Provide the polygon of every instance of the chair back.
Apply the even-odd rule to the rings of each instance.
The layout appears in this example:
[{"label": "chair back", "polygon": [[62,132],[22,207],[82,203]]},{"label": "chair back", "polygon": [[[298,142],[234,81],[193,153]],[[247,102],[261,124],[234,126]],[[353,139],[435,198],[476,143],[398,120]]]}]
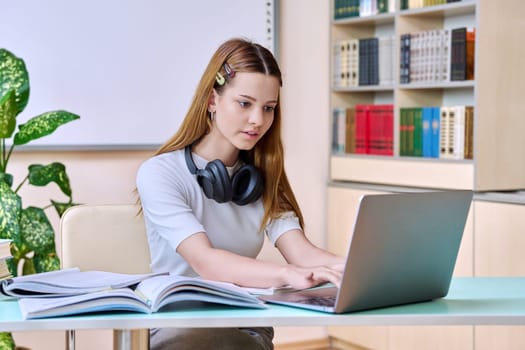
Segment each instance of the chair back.
[{"label": "chair back", "polygon": [[115,205],[80,205],[69,208],[62,216],[60,223],[62,254],[61,260],[62,268],[77,267],[81,270],[97,270],[124,273],[150,273],[150,256],[143,217],[139,213],[139,206],[132,204],[117,204]]}]

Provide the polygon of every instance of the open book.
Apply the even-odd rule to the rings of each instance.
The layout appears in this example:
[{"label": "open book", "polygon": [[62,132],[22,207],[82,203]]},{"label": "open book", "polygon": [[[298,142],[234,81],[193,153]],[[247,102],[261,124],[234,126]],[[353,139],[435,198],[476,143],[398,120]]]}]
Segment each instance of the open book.
[{"label": "open book", "polygon": [[[131,275],[97,271],[62,270],[38,275],[24,276],[11,279],[8,283],[1,282],[0,291],[15,294],[19,299],[19,304],[22,315],[25,319],[30,319],[106,311],[129,311],[147,313],[156,312],[169,305],[175,307],[177,302],[196,302],[215,303],[233,306],[255,308],[266,308],[265,304],[256,297],[242,288],[230,283],[211,281],[198,278],[166,274]],[[91,279],[100,274],[100,279]],[[82,280],[81,275],[90,277]],[[31,276],[35,276],[33,281],[29,281]]]}]

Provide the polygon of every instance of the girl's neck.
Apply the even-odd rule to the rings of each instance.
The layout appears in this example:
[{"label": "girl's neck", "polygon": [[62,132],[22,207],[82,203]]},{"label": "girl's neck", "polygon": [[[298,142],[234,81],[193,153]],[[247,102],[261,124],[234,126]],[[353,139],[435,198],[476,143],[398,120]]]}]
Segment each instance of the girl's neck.
[{"label": "girl's neck", "polygon": [[209,134],[204,137],[196,144],[193,146],[192,151],[201,157],[209,161],[217,159],[221,160],[226,166],[233,166],[237,162],[239,155],[239,150],[230,143],[226,141],[224,142],[218,142],[213,140]]}]

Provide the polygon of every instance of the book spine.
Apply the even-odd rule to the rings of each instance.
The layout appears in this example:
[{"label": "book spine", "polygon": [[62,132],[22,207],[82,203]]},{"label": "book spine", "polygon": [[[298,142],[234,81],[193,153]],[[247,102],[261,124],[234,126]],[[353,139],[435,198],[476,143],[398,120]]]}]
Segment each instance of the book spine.
[{"label": "book spine", "polygon": [[379,85],[379,42],[378,38],[369,38],[368,43],[369,56],[368,57],[369,61],[368,65],[369,71],[368,85]]},{"label": "book spine", "polygon": [[466,80],[474,80],[475,71],[474,66],[475,68],[475,28],[468,28],[466,34]]},{"label": "book spine", "polygon": [[410,83],[410,58],[411,34],[402,34],[400,41],[400,83],[405,84]]},{"label": "book spine", "polygon": [[444,159],[451,158],[451,154],[450,150],[453,148],[449,145],[450,135],[449,137],[450,131],[449,124],[449,114],[448,107],[441,107],[440,112],[440,152],[439,157]]},{"label": "book spine", "polygon": [[451,64],[450,68],[451,72],[451,81],[462,81],[466,80],[466,28],[465,27],[461,28],[451,29]]},{"label": "book spine", "polygon": [[473,140],[474,118],[474,106],[466,106],[465,109],[465,152],[464,159],[474,159],[473,144]]},{"label": "book spine", "polygon": [[406,121],[406,139],[407,137],[406,144],[406,155],[410,156],[414,156],[415,152],[414,151],[414,128],[415,130],[414,121],[414,108],[408,108],[406,114],[407,112]]},{"label": "book spine", "polygon": [[356,105],[355,108],[356,134],[356,138],[355,153],[362,154],[367,154],[369,151],[369,136],[368,105]]},{"label": "book spine", "polygon": [[452,109],[454,113],[454,149],[453,158],[458,159],[464,159],[465,131],[465,106],[453,106]]},{"label": "book spine", "polygon": [[359,39],[350,39],[349,44],[349,86],[356,87],[359,85]]},{"label": "book spine", "polygon": [[369,85],[369,65],[368,67],[369,62],[368,55],[369,57],[368,39],[359,39],[359,86]]},{"label": "book spine", "polygon": [[355,153],[356,134],[355,115],[355,108],[350,107],[346,109],[346,130],[345,153]]},{"label": "book spine", "polygon": [[332,151],[335,153],[344,153],[345,149],[345,145],[346,137],[345,133],[346,129],[346,113],[345,109],[341,108],[333,108],[333,121],[332,144]]},{"label": "book spine", "polygon": [[440,148],[440,107],[432,107],[432,146],[431,157],[435,158],[439,158]]},{"label": "book spine", "polygon": [[432,147],[433,143],[432,140],[433,136],[432,127],[432,120],[433,114],[432,107],[423,107],[422,110],[422,156],[428,158],[432,157]]},{"label": "book spine", "polygon": [[399,146],[399,155],[402,156],[406,156],[407,154],[407,127],[406,108],[400,108],[399,115],[400,113],[399,133],[399,137],[400,141]]},{"label": "book spine", "polygon": [[413,155],[420,158],[423,154],[423,147],[422,143],[423,139],[422,120],[422,108],[413,108]]},{"label": "book spine", "polygon": [[381,154],[382,140],[382,131],[381,114],[381,110],[379,105],[368,105],[368,116],[369,124],[368,122],[369,130],[369,145],[368,154]]}]

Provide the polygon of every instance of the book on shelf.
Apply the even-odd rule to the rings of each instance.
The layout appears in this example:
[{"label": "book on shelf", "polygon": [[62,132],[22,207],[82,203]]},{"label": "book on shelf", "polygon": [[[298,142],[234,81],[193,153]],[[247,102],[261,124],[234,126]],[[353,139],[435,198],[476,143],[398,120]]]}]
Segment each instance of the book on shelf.
[{"label": "book on shelf", "polygon": [[449,107],[443,106],[440,110],[440,153],[439,158],[452,158],[454,153],[453,146],[454,143],[452,142],[453,138],[452,129],[453,131],[453,123],[449,117],[450,116]]},{"label": "book on shelf", "polygon": [[360,9],[360,0],[334,0],[334,18],[335,20],[347,18],[352,17],[358,17]]},{"label": "book on shelf", "polygon": [[464,150],[464,159],[473,159],[474,153],[473,146],[474,112],[474,106],[465,106],[465,127]]},{"label": "book on shelf", "polygon": [[333,115],[332,149],[334,153],[344,153],[367,154],[383,155],[392,156],[394,148],[394,137],[393,104],[359,104],[352,107],[344,108],[333,108]]},{"label": "book on shelf", "polygon": [[153,313],[168,309],[175,309],[179,306],[191,303],[219,304],[238,307],[255,308],[266,308],[265,304],[254,295],[242,288],[230,283],[205,280],[200,278],[158,273],[133,275],[96,271],[80,271],[76,268],[33,275],[18,277],[8,280],[0,281],[4,294],[17,296],[22,316],[26,319],[32,319],[61,316],[107,311],[125,311],[145,313]]},{"label": "book on shelf", "polygon": [[474,79],[475,28],[439,29],[403,34],[400,37],[399,55],[400,59],[399,68],[400,66],[399,79],[401,84],[414,83],[434,83],[470,80]]},{"label": "book on shelf", "polygon": [[405,10],[425,7],[439,5],[448,4],[446,3],[458,2],[462,0],[400,0],[400,6],[401,10]]},{"label": "book on shelf", "polygon": [[473,136],[474,110],[473,106],[468,106],[458,105],[452,106],[408,107],[400,108],[399,136],[400,142],[399,156],[406,156],[432,158],[455,159],[473,159]]},{"label": "book on shelf", "polygon": [[368,154],[393,156],[393,105],[389,104],[381,104],[377,105],[371,104],[359,104],[355,106],[355,153],[360,154]]},{"label": "book on shelf", "polygon": [[333,153],[355,153],[355,108],[333,108],[333,120],[332,143],[332,149]]},{"label": "book on shelf", "polygon": [[350,39],[348,40],[342,40],[334,43],[333,50],[333,84],[335,88],[354,87],[359,85],[358,76],[358,68],[359,62],[358,53],[359,39]]},{"label": "book on shelf", "polygon": [[353,17],[362,17],[371,16],[383,13],[391,12],[395,12],[395,0],[334,0],[334,18],[335,20]]},{"label": "book on shelf", "polygon": [[355,153],[355,108],[351,107],[350,108],[346,108],[346,121],[345,144],[345,152],[348,153]]},{"label": "book on shelf", "polygon": [[394,82],[394,65],[393,67],[394,59],[393,61],[394,53],[394,36],[386,36],[384,37],[379,37],[378,55],[379,65],[379,85],[386,85],[393,86]]},{"label": "book on shelf", "polygon": [[390,36],[356,39],[341,40],[334,43],[332,56],[333,67],[332,78],[334,87],[339,88],[376,85],[393,85],[394,80],[393,71],[394,38]]},{"label": "book on shelf", "polygon": [[400,38],[400,83],[405,84],[410,83],[410,46],[411,34],[402,34]]},{"label": "book on shelf", "polygon": [[359,39],[359,86],[370,85],[379,85],[379,42],[378,38],[366,38],[364,39]]},{"label": "book on shelf", "polygon": [[332,143],[332,151],[335,153],[345,153],[346,143],[346,110],[343,108],[333,108],[333,120]]},{"label": "book on shelf", "polygon": [[467,28],[466,37],[466,80],[474,80],[475,76],[475,69],[474,71],[475,63],[475,32],[476,34],[475,28]]},{"label": "book on shelf", "polygon": [[451,81],[456,81],[473,80],[475,73],[475,42],[476,30],[472,27],[462,27],[462,28],[451,29],[451,58],[450,67]]}]

